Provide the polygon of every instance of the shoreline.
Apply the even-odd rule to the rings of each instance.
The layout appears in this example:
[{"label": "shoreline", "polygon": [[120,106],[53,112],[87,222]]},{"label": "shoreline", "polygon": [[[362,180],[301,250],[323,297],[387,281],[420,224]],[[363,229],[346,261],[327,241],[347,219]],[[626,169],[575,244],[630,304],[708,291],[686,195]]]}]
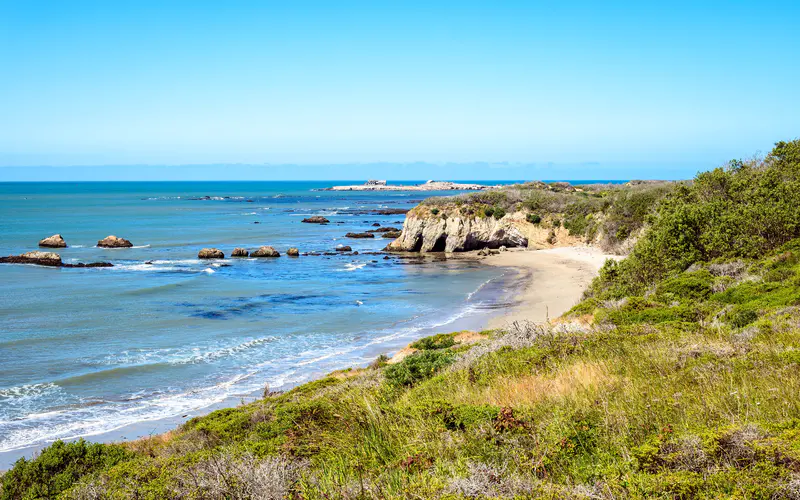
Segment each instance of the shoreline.
[{"label": "shoreline", "polygon": [[507,313],[490,319],[488,323],[488,329],[502,328],[516,321],[529,321],[537,323],[544,323],[560,317],[580,301],[585,290],[607,259],[620,260],[621,256],[606,254],[596,247],[588,246],[570,246],[538,250],[511,250],[485,258],[482,262],[492,266],[515,268],[521,272],[529,273],[530,279],[517,298],[517,305],[509,309]]},{"label": "shoreline", "polygon": [[[621,258],[604,254],[594,247],[578,246],[541,250],[513,249],[483,258],[478,257],[476,251],[452,255],[451,259],[476,260],[493,267],[514,269],[518,275],[508,283],[512,288],[506,297],[497,296],[495,305],[483,310],[479,315],[458,319],[447,325],[446,332],[439,326],[420,331],[420,337],[384,344],[389,349],[382,352],[391,356],[407,349],[410,343],[420,338],[438,333],[466,330],[482,330],[502,328],[515,321],[531,321],[542,323],[560,316],[579,301],[583,291],[607,258]],[[206,415],[217,410],[251,402],[261,397],[261,389],[250,393],[234,394],[221,401],[185,414],[128,424],[110,431],[67,439],[64,441],[73,441],[82,438],[95,442],[111,442],[130,441],[167,432],[181,425],[191,418]],[[49,442],[7,451],[0,453],[0,471],[10,467],[20,457],[29,458],[53,443]],[[329,372],[311,369],[306,379],[273,388],[284,391],[325,376]]]}]

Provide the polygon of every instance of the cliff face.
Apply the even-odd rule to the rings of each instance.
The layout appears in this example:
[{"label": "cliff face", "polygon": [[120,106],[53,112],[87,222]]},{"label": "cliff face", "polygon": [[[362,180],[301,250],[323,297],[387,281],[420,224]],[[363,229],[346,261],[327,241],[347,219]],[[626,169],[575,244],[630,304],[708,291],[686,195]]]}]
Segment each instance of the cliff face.
[{"label": "cliff face", "polygon": [[488,248],[528,246],[528,239],[519,226],[520,221],[508,215],[502,218],[453,215],[454,216],[440,217],[433,215],[422,215],[413,211],[408,214],[400,237],[388,245],[387,249],[395,251],[428,252],[457,252]]}]

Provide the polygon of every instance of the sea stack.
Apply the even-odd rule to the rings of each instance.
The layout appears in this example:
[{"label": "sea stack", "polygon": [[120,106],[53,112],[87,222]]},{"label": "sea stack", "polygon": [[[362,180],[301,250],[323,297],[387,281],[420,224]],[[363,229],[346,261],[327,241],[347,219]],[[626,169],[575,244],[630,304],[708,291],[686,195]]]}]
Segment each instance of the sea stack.
[{"label": "sea stack", "polygon": [[133,246],[133,245],[130,241],[123,238],[118,237],[114,235],[110,235],[105,238],[98,241],[97,246],[103,248],[129,248]]},{"label": "sea stack", "polygon": [[244,248],[236,247],[232,252],[231,257],[248,257],[249,255],[249,251]]},{"label": "sea stack", "polygon": [[271,246],[262,246],[250,254],[251,257],[280,257],[280,253],[276,249]]},{"label": "sea stack", "polygon": [[43,239],[39,241],[38,245],[41,247],[54,248],[66,248],[67,246],[66,242],[60,234],[56,234],[49,237]]},{"label": "sea stack", "polygon": [[221,250],[214,248],[204,248],[199,251],[198,256],[199,259],[224,259],[224,254]]},{"label": "sea stack", "polygon": [[287,249],[287,255],[293,257],[298,257],[300,254],[299,249],[294,247]]}]

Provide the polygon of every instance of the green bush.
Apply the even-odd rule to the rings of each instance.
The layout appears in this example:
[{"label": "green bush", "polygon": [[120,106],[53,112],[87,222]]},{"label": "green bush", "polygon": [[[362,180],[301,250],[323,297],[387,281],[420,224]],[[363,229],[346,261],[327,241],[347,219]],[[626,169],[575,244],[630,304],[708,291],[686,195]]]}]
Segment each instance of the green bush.
[{"label": "green bush", "polygon": [[748,308],[736,308],[729,313],[727,317],[730,324],[736,328],[740,328],[748,325],[758,319],[758,315],[756,311]]},{"label": "green bush", "polygon": [[408,387],[433,376],[437,371],[451,363],[454,359],[454,353],[441,350],[424,350],[406,357],[402,362],[388,366],[383,370],[387,381],[392,387]]},{"label": "green bush", "polygon": [[494,218],[499,219],[500,219],[506,215],[506,211],[501,207],[495,207],[493,213]]},{"label": "green bush", "polygon": [[541,218],[539,215],[535,214],[527,214],[526,217],[526,221],[532,224],[538,224],[541,222]]},{"label": "green bush", "polygon": [[2,488],[0,488],[0,500],[47,498],[55,498],[62,492],[69,488],[80,478],[95,471],[104,469],[130,458],[133,454],[118,445],[90,444],[81,439],[69,444],[59,440],[44,449],[38,457],[30,460],[20,458],[9,471],[2,476]]},{"label": "green bush", "polygon": [[437,334],[437,335],[426,337],[416,341],[410,345],[413,348],[421,350],[432,350],[448,348],[455,345],[454,334]]},{"label": "green bush", "polygon": [[431,211],[432,214],[435,215],[439,214],[440,210],[437,208],[432,208]]},{"label": "green bush", "polygon": [[486,217],[491,217],[494,215],[494,211],[495,211],[494,207],[489,206],[484,208],[483,213]]}]

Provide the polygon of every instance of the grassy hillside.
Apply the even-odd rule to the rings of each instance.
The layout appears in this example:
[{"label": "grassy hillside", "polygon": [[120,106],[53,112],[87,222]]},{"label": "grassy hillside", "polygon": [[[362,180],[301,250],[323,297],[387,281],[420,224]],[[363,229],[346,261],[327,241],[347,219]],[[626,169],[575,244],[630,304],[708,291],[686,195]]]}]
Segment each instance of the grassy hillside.
[{"label": "grassy hillside", "polygon": [[679,187],[662,200],[630,257],[618,264],[608,263],[581,303],[554,325],[515,324],[507,330],[473,335],[438,335],[413,344],[417,351],[394,365],[381,358],[368,368],[349,370],[255,402],[195,419],[170,434],[120,445],[54,444],[33,461],[21,460],[2,479],[2,498],[477,498],[481,497],[606,498],[800,498],[800,261],[800,142],[779,143],[766,159],[747,163],[735,162]]}]

